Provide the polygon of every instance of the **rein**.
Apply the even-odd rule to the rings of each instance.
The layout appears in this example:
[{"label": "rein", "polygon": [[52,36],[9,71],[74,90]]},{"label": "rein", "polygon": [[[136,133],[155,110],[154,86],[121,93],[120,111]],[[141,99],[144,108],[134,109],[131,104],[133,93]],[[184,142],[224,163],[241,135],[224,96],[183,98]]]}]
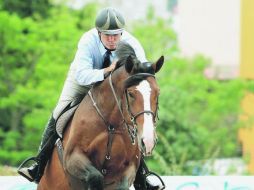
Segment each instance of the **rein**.
[{"label": "rein", "polygon": [[[111,89],[111,90],[115,99],[119,110],[123,120],[123,122],[128,130],[129,135],[131,139],[132,144],[135,145],[135,140],[137,136],[137,125],[133,123],[134,125],[133,124],[133,129],[131,129],[129,125],[127,123],[124,117],[123,111],[122,110],[121,105],[117,97],[115,90],[113,86],[112,78],[112,74],[111,72],[109,78],[109,82]],[[128,106],[129,108],[129,105]]]}]

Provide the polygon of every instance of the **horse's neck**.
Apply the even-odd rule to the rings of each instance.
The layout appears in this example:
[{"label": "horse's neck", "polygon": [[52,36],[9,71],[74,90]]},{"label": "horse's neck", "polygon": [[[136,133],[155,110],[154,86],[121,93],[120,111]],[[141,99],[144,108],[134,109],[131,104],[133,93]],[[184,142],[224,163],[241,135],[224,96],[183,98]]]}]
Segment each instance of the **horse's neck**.
[{"label": "horse's neck", "polygon": [[[107,121],[108,121],[112,124],[114,123],[116,124],[121,121],[123,121],[121,119],[122,117],[120,112],[115,98],[109,82],[109,77],[103,81],[103,83],[96,88],[94,90],[93,94],[96,100],[97,105],[103,115]],[[119,78],[120,73],[114,73],[112,76],[112,80],[115,92],[118,99],[118,101],[120,101],[122,97],[123,91],[122,87],[120,87],[124,85],[119,85],[119,83],[122,83],[118,80],[122,80],[120,76]]]}]

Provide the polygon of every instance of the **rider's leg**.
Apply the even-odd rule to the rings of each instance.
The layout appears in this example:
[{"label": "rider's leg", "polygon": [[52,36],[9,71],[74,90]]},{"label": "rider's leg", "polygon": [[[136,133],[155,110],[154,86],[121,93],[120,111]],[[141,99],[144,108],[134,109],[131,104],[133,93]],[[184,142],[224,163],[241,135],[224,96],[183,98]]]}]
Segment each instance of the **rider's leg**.
[{"label": "rider's leg", "polygon": [[40,145],[38,154],[35,159],[34,158],[35,163],[29,167],[24,167],[19,169],[18,172],[20,174],[28,179],[28,180],[37,182],[38,183],[43,175],[44,169],[49,158],[51,154],[54,147],[54,144],[57,138],[57,134],[55,128],[55,120],[52,115],[45,129],[43,134],[41,143]]},{"label": "rider's leg", "polygon": [[150,183],[147,179],[147,177],[150,173],[150,172],[147,167],[143,158],[141,156],[140,165],[138,169],[134,183],[135,190],[157,190],[164,189],[161,186],[161,184],[157,185],[154,185]]},{"label": "rider's leg", "polygon": [[30,181],[34,181],[37,183],[39,182],[43,174],[45,166],[46,166],[47,162],[51,155],[54,148],[54,145],[56,141],[58,136],[56,132],[56,120],[61,114],[64,110],[68,109],[68,105],[72,102],[70,101],[59,101],[53,112],[51,117],[48,122],[45,128],[44,132],[42,136],[42,140],[40,144],[38,153],[36,157],[35,158],[31,158],[28,160],[33,160],[34,162],[33,164],[27,167],[23,167],[26,163],[26,161],[23,162],[18,170],[18,173],[26,178]]}]

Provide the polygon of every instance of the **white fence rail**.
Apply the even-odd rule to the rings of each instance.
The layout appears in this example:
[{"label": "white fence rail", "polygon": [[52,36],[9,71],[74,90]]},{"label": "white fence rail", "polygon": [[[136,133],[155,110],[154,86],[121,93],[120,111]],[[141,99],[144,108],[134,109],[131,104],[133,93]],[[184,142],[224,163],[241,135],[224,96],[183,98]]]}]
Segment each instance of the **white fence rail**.
[{"label": "white fence rail", "polygon": [[[254,190],[254,176],[162,176],[162,180],[163,179],[166,185],[166,190]],[[0,179],[0,190],[35,190],[37,186],[33,183],[28,182],[25,178],[17,176],[13,177],[14,176],[2,176]]]}]

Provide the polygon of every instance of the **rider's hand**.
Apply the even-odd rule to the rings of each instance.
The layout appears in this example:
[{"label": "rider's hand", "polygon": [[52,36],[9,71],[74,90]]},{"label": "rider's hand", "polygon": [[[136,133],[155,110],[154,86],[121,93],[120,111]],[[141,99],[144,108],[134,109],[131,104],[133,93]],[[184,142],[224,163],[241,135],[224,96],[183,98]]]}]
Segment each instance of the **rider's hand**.
[{"label": "rider's hand", "polygon": [[112,62],[110,66],[104,69],[104,75],[114,70],[116,65],[116,61]]}]

